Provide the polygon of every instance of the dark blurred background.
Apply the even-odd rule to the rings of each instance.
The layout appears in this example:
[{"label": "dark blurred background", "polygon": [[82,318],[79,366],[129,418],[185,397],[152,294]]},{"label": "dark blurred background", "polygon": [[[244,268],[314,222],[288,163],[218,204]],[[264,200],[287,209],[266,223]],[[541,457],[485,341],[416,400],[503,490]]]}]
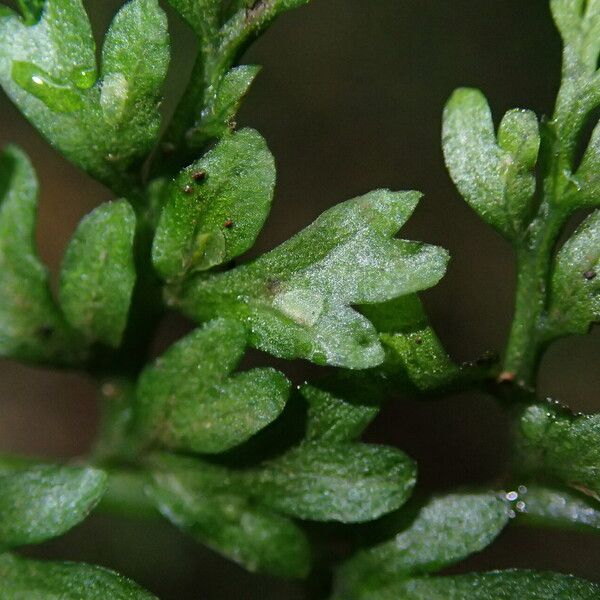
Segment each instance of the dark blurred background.
[{"label": "dark blurred background", "polygon": [[[313,0],[308,7],[286,14],[248,53],[245,61],[265,66],[237,121],[258,128],[268,140],[278,164],[278,187],[272,215],[254,253],[264,251],[283,241],[331,205],[378,187],[421,190],[426,196],[402,236],[439,244],[449,249],[453,258],[448,274],[441,284],[424,295],[431,319],[451,353],[460,360],[503,348],[511,318],[514,283],[513,255],[507,243],[483,224],[458,196],[444,169],[440,145],[440,123],[443,104],[455,86],[477,86],[486,93],[497,120],[510,107],[529,107],[541,115],[551,113],[560,67],[560,44],[549,14],[548,0]],[[113,567],[138,580],[165,600],[302,598],[301,587],[250,576],[161,523],[141,523],[96,516],[64,538],[35,551],[38,555],[91,561]],[[431,403],[399,398],[373,427],[368,437],[400,446],[418,460],[423,489],[446,489],[456,485],[491,482],[505,471],[507,423],[493,401],[473,393]],[[80,375],[36,369],[5,361],[0,362],[0,451],[60,457],[77,456],[89,448],[97,426],[98,410],[92,383]],[[42,188],[38,238],[42,256],[55,272],[68,239],[81,216],[111,196],[108,191],[65,162],[31,128],[4,96],[0,98],[0,143],[17,142],[29,152],[38,171]],[[557,569],[600,581],[600,540],[586,535],[512,528],[505,532],[494,546],[466,563],[461,570],[519,567]],[[598,411],[600,331],[585,337],[566,340],[553,347],[543,363],[540,393],[557,397],[579,410]],[[174,50],[166,110],[181,89],[190,68],[191,35],[170,12]],[[86,3],[92,15],[96,34],[100,40],[120,0],[91,0]],[[184,328],[175,318],[164,323],[163,336],[172,338]],[[303,376],[303,365],[294,364],[291,373],[298,382]]]}]

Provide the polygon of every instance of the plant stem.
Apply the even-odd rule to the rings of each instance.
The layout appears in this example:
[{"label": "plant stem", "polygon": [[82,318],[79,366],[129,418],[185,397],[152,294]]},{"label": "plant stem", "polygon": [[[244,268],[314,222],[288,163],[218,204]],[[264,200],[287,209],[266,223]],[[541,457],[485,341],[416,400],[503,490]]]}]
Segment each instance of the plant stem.
[{"label": "plant stem", "polygon": [[513,374],[516,380],[524,386],[534,387],[541,354],[543,348],[540,342],[540,324],[546,307],[548,286],[553,252],[567,215],[566,211],[544,200],[528,232],[529,239],[517,252],[517,287],[514,319],[508,343],[504,367],[505,372]]},{"label": "plant stem", "polygon": [[144,472],[131,469],[122,469],[120,470],[109,470],[108,487],[96,510],[107,514],[139,519],[152,519],[160,516],[155,505],[151,500],[146,491],[149,484],[149,478]]},{"label": "plant stem", "polygon": [[569,111],[566,107],[572,107],[576,100],[572,96],[571,81],[563,68],[563,78],[552,120],[541,124],[540,168],[542,177],[538,187],[540,199],[539,208],[522,241],[517,247],[517,283],[514,318],[507,346],[504,368],[520,385],[531,388],[535,387],[540,360],[544,349],[544,342],[541,338],[542,319],[547,305],[553,255],[556,244],[566,221],[570,215],[568,196],[573,186],[570,178],[578,134],[585,120],[586,110]]}]

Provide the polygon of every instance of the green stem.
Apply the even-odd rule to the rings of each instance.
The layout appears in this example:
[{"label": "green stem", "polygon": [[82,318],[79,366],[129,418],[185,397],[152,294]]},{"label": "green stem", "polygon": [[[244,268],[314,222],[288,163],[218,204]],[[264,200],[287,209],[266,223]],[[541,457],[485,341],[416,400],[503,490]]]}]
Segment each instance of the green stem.
[{"label": "green stem", "polygon": [[200,40],[200,49],[194,65],[189,84],[176,108],[175,113],[162,141],[161,148],[151,166],[150,171],[153,177],[178,170],[200,155],[213,136],[203,130],[203,116],[213,103],[221,81],[225,75],[238,61],[245,50],[285,8],[281,6],[281,0],[263,0],[258,2],[247,2],[248,6],[240,9],[217,30],[216,22],[199,34]]},{"label": "green stem", "polygon": [[529,240],[517,251],[517,287],[514,319],[508,343],[504,367],[504,371],[511,374],[520,384],[534,388],[541,355],[543,349],[540,338],[541,321],[546,307],[551,266],[553,252],[567,215],[565,209],[544,201],[528,232]]},{"label": "green stem", "polygon": [[146,491],[150,483],[149,478],[146,473],[132,469],[109,470],[108,487],[96,510],[103,513],[131,518],[144,519],[150,519],[160,517],[159,512]]},{"label": "green stem", "polygon": [[[542,144],[540,150],[540,166],[543,184],[539,189],[540,202],[538,211],[517,251],[517,284],[514,319],[507,346],[504,370],[521,385],[534,388],[545,343],[541,334],[542,320],[547,305],[553,255],[556,244],[570,213],[569,204],[566,200],[572,185],[570,177],[578,135],[585,120],[586,111],[580,106],[581,99],[574,97],[570,78],[565,75],[560,89],[554,114],[552,120],[542,125]],[[575,108],[569,112],[568,107]]]}]

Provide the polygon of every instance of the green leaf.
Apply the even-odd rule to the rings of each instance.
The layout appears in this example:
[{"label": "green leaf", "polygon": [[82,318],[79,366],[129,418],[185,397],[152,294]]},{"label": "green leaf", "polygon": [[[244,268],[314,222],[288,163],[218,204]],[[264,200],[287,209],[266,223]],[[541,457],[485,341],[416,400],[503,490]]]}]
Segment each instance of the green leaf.
[{"label": "green leaf", "polygon": [[[553,16],[564,42],[562,77],[562,84],[557,100],[555,112],[549,124],[552,133],[561,143],[561,154],[555,158],[565,175],[570,179],[580,139],[580,133],[589,115],[600,103],[600,74],[597,69],[600,50],[600,0],[552,0],[551,5]],[[577,188],[576,179],[569,192],[564,195],[565,203],[574,209],[579,205],[581,196]]]},{"label": "green leaf", "polygon": [[191,450],[202,453],[219,453],[242,443],[273,421],[283,411],[289,392],[290,384],[280,372],[270,368],[263,368],[230,375],[243,357],[246,339],[243,327],[234,321],[216,320],[205,325],[174,345],[152,365],[143,372],[138,385],[137,417],[140,429],[149,439],[156,439],[168,447]]},{"label": "green leaf", "polygon": [[7,474],[0,475],[0,549],[7,549],[41,542],[61,535],[82,521],[99,501],[106,488],[106,474],[98,469],[39,465]]},{"label": "green leaf", "polygon": [[[68,156],[75,152],[75,138],[85,139],[77,135],[84,124],[76,124],[81,117],[74,114],[84,107],[84,91],[77,84],[89,87],[88,82],[95,83],[96,77],[95,47],[89,21],[81,0],[46,0],[40,21],[32,25],[26,24],[15,14],[0,19],[0,80],[5,91],[36,127]],[[90,143],[82,144],[81,152],[89,152]]]},{"label": "green leaf", "polygon": [[[360,310],[373,324],[379,333],[386,354],[384,363],[373,371],[365,374],[370,381],[370,387],[384,394],[405,390],[413,394],[426,394],[447,392],[456,389],[463,390],[476,385],[495,375],[496,359],[491,355],[485,355],[476,361],[457,364],[451,359],[429,322],[421,301],[415,293],[380,304],[360,306]],[[356,374],[353,378],[356,384],[361,374]]]},{"label": "green leaf", "polygon": [[509,520],[509,504],[494,493],[465,493],[448,495],[434,498],[424,505],[414,520],[391,540],[358,553],[343,566],[338,578],[339,592],[357,593],[362,589],[370,589],[379,587],[408,575],[437,571],[453,564],[485,548],[498,536]]},{"label": "green leaf", "polygon": [[582,21],[584,8],[588,0],[551,0],[550,4],[553,17],[557,27],[559,30],[564,41],[574,41],[578,36]]},{"label": "green leaf", "polygon": [[132,0],[125,4],[115,17],[106,36],[102,54],[102,83],[99,101],[104,121],[104,127],[113,137],[114,148],[111,153],[111,161],[128,165],[147,155],[158,137],[161,119],[158,109],[161,99],[160,92],[169,64],[169,39],[167,18],[156,0]]},{"label": "green leaf", "polygon": [[385,366],[387,371],[394,372],[399,370],[405,374],[411,384],[420,392],[428,392],[451,386],[460,379],[463,373],[460,367],[452,361],[432,328],[428,326],[423,329],[407,333],[381,334],[381,340],[387,352],[387,358]]},{"label": "green leaf", "polygon": [[[292,521],[262,506],[239,492],[234,483],[227,487],[226,480],[220,473],[212,474],[210,467],[196,460],[167,457],[159,462],[161,469],[154,471],[154,485],[151,489],[151,494],[162,514],[177,526],[197,540],[249,570],[267,573],[278,577],[299,578],[306,576],[310,567],[310,549],[305,535]],[[215,488],[215,474],[219,482]]]},{"label": "green leaf", "polygon": [[400,451],[389,447],[354,443],[322,444],[318,442],[308,442],[263,465],[261,469],[245,472],[246,487],[249,491],[266,504],[284,513],[298,518],[319,521],[362,522],[371,520],[400,507],[410,495],[416,481],[416,468],[412,460]]},{"label": "green leaf", "polygon": [[94,44],[90,24],[81,0],[46,0],[39,22],[24,21],[15,14],[6,14],[0,17],[0,83],[8,95],[35,127],[70,160],[116,190],[126,187],[126,171],[139,164],[149,152],[158,134],[160,122],[157,108],[160,88],[166,74],[169,54],[166,17],[155,0],[133,0],[125,5],[117,15],[108,33],[103,52],[102,74],[98,79]]},{"label": "green leaf", "polygon": [[536,186],[534,170],[540,144],[540,135],[536,116],[531,111],[513,110],[508,112],[503,119],[496,138],[491,112],[486,100],[481,91],[463,88],[455,91],[445,107],[443,127],[443,145],[446,164],[452,178],[458,189],[470,206],[488,223],[509,239],[517,240],[524,230],[530,217],[531,205]]},{"label": "green leaf", "polygon": [[361,311],[374,325],[380,333],[380,338],[386,352],[386,359],[381,368],[387,375],[399,380],[405,379],[419,391],[424,392],[450,385],[461,376],[461,369],[452,361],[433,330],[429,325],[422,303],[416,294],[411,294],[381,304],[361,306]]},{"label": "green leaf", "polygon": [[235,118],[242,102],[254,80],[262,67],[255,65],[242,65],[233,68],[223,76],[218,85],[214,94],[202,112],[201,118],[193,128],[189,129],[186,135],[188,143],[196,147],[200,147],[211,139],[220,139],[235,126]]},{"label": "green leaf", "polygon": [[445,251],[437,247],[392,238],[416,207],[420,195],[415,192],[396,193],[380,190],[330,208],[307,228],[274,250],[248,264],[212,277],[198,277],[182,287],[174,286],[169,293],[169,301],[194,319],[207,320],[216,316],[228,316],[247,324],[250,344],[282,358],[305,358],[317,363],[357,369],[375,366],[383,361],[384,353],[375,330],[369,321],[353,309],[350,305],[380,302],[433,286],[443,276],[448,258]]},{"label": "green leaf", "polygon": [[543,323],[546,337],[550,339],[572,334],[586,334],[592,324],[600,320],[600,210],[597,210],[587,218],[557,254],[550,289],[550,302],[546,321]]},{"label": "green leaf", "polygon": [[300,393],[308,403],[308,416],[306,436],[307,441],[320,441],[329,443],[353,441],[359,437],[367,426],[377,415],[379,411],[379,402],[370,403],[343,399],[337,395],[305,383],[300,389]]},{"label": "green leaf", "polygon": [[156,597],[143,590],[133,582],[105,568],[79,563],[63,562],[45,562],[20,558],[9,554],[0,555],[0,596],[5,600],[108,600],[157,600]]},{"label": "green leaf", "polygon": [[589,74],[596,72],[598,54],[600,50],[600,2],[596,0],[551,0],[551,8],[554,19],[564,41],[567,67],[574,69],[584,70]]},{"label": "green leaf", "polygon": [[547,600],[551,599],[562,600],[595,600],[600,593],[600,586],[572,576],[546,572],[538,572],[523,570],[508,570],[444,577],[426,577],[404,580],[388,586],[367,591],[350,596],[338,596],[335,600],[496,600]]},{"label": "green leaf", "polygon": [[595,128],[593,132],[588,146],[578,170],[572,178],[574,190],[573,195],[575,199],[574,202],[578,208],[595,208],[600,206],[600,122]]},{"label": "green leaf", "polygon": [[600,531],[600,508],[595,500],[575,491],[561,488],[551,488],[535,485],[519,486],[523,490],[519,495],[522,505],[518,515],[520,521],[540,527],[552,527],[574,529],[585,531]]},{"label": "green leaf", "polygon": [[544,404],[535,404],[523,409],[515,428],[515,466],[527,478],[542,477],[563,483],[599,500],[600,496],[600,415],[575,415],[566,409],[550,401]]},{"label": "green leaf", "polygon": [[35,246],[38,186],[35,173],[26,155],[15,147],[9,147],[0,156],[0,356],[35,362],[52,362],[56,364],[73,364],[83,359],[85,351],[79,338],[66,323],[52,298],[47,271],[38,258]]},{"label": "green leaf", "polygon": [[228,261],[249,249],[253,244],[265,221],[270,209],[275,182],[275,164],[264,139],[255,130],[245,129],[224,139],[201,159],[182,171],[166,191],[166,203],[161,216],[153,247],[153,261],[160,274],[167,279],[179,278],[191,272],[205,270]]},{"label": "green leaf", "polygon": [[360,306],[361,311],[372,323],[378,332],[390,334],[415,332],[425,329],[428,325],[428,319],[422,304],[417,294],[410,294],[383,303]]},{"label": "green leaf", "polygon": [[67,248],[62,267],[60,285],[60,302],[67,319],[72,326],[82,332],[90,342],[97,340],[114,347],[119,346],[126,324],[136,276],[133,249],[136,221],[135,212],[126,200],[103,204],[82,220]]},{"label": "green leaf", "polygon": [[[564,122],[563,130],[569,135],[571,158],[572,160],[579,141],[578,134],[592,110],[600,104],[600,72],[598,72],[598,59],[600,52],[600,2],[596,0],[583,1],[553,0],[552,5],[554,17],[565,42],[563,76],[563,84],[557,108],[557,114]],[[573,208],[590,207],[598,207],[600,203],[600,193],[598,173],[600,165],[600,126],[596,126],[583,159],[575,175],[570,177],[572,184],[569,189],[568,199]]]}]

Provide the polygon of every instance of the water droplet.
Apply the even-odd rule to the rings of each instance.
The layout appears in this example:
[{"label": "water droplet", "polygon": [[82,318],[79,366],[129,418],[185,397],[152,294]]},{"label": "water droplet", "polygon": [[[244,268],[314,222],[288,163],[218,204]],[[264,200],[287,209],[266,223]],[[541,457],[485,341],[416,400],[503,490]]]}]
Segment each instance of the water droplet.
[{"label": "water droplet", "polygon": [[97,82],[97,74],[95,68],[90,68],[76,67],[73,71],[71,75],[71,79],[78,89],[85,90],[89,89]]},{"label": "water droplet", "polygon": [[523,501],[521,500],[517,502],[515,506],[517,511],[523,513],[527,512],[527,510],[526,503]]},{"label": "water droplet", "polygon": [[506,500],[512,502],[518,499],[518,493],[515,491],[511,491],[506,494]]},{"label": "water droplet", "polygon": [[520,495],[524,495],[528,493],[528,488],[524,485],[519,485],[518,487],[518,491]]},{"label": "water droplet", "polygon": [[64,113],[74,112],[82,109],[84,105],[83,101],[79,93],[71,87],[56,80],[50,75],[32,63],[26,62],[14,61],[12,68],[12,78],[20,87],[40,100],[53,111]]},{"label": "water droplet", "polygon": [[516,512],[514,510],[510,510],[508,513],[508,515],[510,519],[514,519],[516,516]]}]

